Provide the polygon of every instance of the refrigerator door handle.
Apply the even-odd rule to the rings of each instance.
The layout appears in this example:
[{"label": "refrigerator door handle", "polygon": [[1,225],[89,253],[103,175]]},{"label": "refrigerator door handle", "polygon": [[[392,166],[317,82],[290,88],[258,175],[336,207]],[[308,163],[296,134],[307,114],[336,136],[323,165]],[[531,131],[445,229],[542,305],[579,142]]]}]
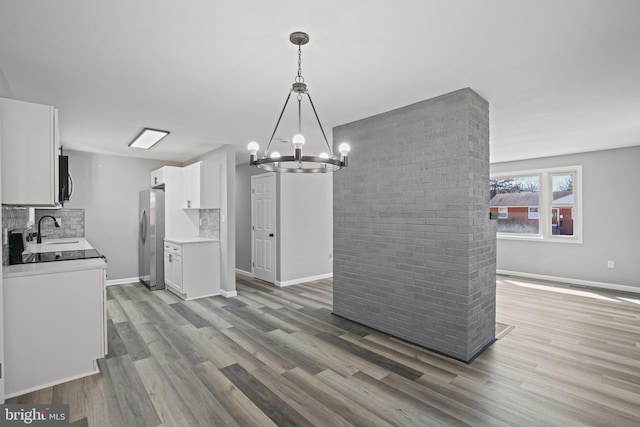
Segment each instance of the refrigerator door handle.
[{"label": "refrigerator door handle", "polygon": [[146,242],[147,228],[147,222],[146,209],[143,209],[142,214],[141,212],[140,223],[139,228],[140,238],[143,244],[147,243]]},{"label": "refrigerator door handle", "polygon": [[72,195],[74,190],[74,185],[72,176],[69,172],[68,177],[68,186],[69,190],[68,195],[69,199]]}]

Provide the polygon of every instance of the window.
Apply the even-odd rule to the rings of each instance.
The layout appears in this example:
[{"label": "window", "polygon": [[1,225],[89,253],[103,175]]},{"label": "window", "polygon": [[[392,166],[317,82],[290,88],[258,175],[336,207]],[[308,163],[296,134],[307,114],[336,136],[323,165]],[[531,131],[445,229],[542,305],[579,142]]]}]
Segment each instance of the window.
[{"label": "window", "polygon": [[551,227],[551,231],[552,235],[569,236],[574,236],[574,218],[573,214],[574,196],[573,188],[575,177],[573,173],[566,173],[564,174],[555,174],[551,175],[552,192],[551,207],[552,218]]},{"label": "window", "polygon": [[537,234],[539,231],[539,224],[537,218],[531,218],[530,209],[538,209],[539,201],[540,175],[530,175],[526,176],[512,176],[492,179],[490,182],[491,200],[491,209],[498,212],[498,233],[521,234]]},{"label": "window", "polygon": [[582,243],[581,166],[565,167],[492,174],[490,181],[490,210],[498,214],[497,230],[499,239],[515,239],[541,241],[560,241],[568,243]]}]

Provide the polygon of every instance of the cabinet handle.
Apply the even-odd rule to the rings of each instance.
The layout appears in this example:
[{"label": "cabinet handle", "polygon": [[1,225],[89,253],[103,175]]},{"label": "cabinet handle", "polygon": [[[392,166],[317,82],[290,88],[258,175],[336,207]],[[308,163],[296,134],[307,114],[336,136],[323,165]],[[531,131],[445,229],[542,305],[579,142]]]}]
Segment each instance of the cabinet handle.
[{"label": "cabinet handle", "polygon": [[157,184],[158,180],[158,179],[157,175],[155,178],[154,176],[154,184]]},{"label": "cabinet handle", "polygon": [[169,261],[172,262],[172,256],[173,255],[169,254]]}]

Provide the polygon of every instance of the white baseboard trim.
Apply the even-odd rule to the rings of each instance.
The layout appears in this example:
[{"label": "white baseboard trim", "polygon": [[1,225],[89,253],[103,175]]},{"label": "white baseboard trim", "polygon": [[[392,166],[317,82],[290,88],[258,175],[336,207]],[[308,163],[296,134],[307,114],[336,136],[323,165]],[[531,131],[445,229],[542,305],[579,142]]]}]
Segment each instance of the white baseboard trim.
[{"label": "white baseboard trim", "polygon": [[48,383],[34,387],[29,388],[15,392],[12,392],[5,394],[4,399],[8,399],[35,391],[51,387],[71,381],[100,373],[99,369],[97,367],[93,370],[88,372],[75,375],[59,380]]},{"label": "white baseboard trim", "polygon": [[640,286],[634,286],[617,284],[601,282],[569,278],[536,274],[511,271],[507,270],[497,269],[497,274],[502,275],[512,276],[557,282],[595,288],[621,291],[635,293],[640,293]]},{"label": "white baseboard trim", "polygon": [[253,278],[254,277],[252,272],[245,271],[240,269],[236,268],[236,273],[239,273],[246,276]]},{"label": "white baseboard trim", "polygon": [[123,284],[136,283],[140,282],[138,277],[133,277],[131,278],[115,279],[106,281],[106,286],[120,285]]},{"label": "white baseboard trim", "polygon": [[324,279],[333,277],[333,273],[324,274],[315,276],[311,276],[287,281],[275,281],[275,285],[280,287],[284,287],[312,281]]},{"label": "white baseboard trim", "polygon": [[220,290],[220,295],[221,295],[226,298],[235,297],[237,296],[237,291],[230,291]]}]

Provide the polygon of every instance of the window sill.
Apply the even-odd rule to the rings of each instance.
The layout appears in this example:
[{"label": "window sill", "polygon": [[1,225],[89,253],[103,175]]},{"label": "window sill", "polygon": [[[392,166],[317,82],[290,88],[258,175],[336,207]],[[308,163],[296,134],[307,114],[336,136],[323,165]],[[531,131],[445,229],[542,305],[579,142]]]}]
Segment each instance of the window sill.
[{"label": "window sill", "polygon": [[506,240],[527,241],[549,243],[557,243],[578,244],[582,244],[583,240],[581,238],[574,236],[553,236],[545,238],[541,235],[538,234],[529,236],[525,235],[510,234],[504,233],[497,233],[497,240]]}]

